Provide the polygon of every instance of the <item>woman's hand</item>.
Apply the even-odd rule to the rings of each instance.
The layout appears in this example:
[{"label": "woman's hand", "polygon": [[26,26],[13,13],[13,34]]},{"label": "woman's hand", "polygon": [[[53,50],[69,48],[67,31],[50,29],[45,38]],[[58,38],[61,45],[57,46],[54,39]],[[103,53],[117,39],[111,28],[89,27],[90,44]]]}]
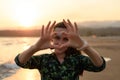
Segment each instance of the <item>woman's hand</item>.
[{"label": "woman's hand", "polygon": [[50,48],[52,48],[51,41],[51,36],[53,28],[55,25],[56,21],[53,22],[51,26],[51,22],[50,20],[46,27],[45,28],[43,24],[40,35],[40,38],[34,46],[35,46],[35,49],[40,50]]},{"label": "woman's hand", "polygon": [[78,28],[76,23],[74,23],[74,26],[70,21],[70,20],[65,21],[64,19],[63,21],[64,23],[67,28],[68,32],[66,33],[67,32],[62,33],[65,35],[63,36],[67,36],[69,40],[67,40],[69,41],[61,46],[61,47],[70,46],[70,47],[79,48],[83,46],[84,44],[84,42],[81,38],[79,34]]}]

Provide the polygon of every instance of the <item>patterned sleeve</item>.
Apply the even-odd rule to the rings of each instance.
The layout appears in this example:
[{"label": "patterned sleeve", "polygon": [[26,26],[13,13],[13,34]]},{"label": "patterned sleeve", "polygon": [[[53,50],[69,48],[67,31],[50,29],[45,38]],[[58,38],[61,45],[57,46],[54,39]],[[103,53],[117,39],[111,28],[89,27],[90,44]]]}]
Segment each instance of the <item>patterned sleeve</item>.
[{"label": "patterned sleeve", "polygon": [[42,57],[43,59],[42,55],[33,56],[24,64],[20,63],[19,58],[18,60],[19,53],[15,58],[15,63],[19,66],[23,68],[27,68],[32,69],[38,68],[36,69],[40,68]]},{"label": "patterned sleeve", "polygon": [[103,64],[99,67],[95,66],[92,62],[89,57],[85,56],[82,56],[82,60],[81,58],[82,62],[82,65],[84,70],[85,70],[93,72],[99,72],[105,69],[106,65],[106,63],[103,57],[101,57],[103,61]]}]

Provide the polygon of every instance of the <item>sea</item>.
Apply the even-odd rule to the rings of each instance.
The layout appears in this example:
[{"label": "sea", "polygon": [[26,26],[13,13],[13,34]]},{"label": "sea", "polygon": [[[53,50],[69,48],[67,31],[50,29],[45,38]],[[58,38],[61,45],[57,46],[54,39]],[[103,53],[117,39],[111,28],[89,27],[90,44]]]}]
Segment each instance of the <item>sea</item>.
[{"label": "sea", "polygon": [[[33,70],[23,69],[16,65],[14,61],[15,56],[17,55],[28,48],[32,45],[36,43],[35,42],[40,38],[36,37],[0,37],[0,80],[40,80],[40,76],[38,71],[37,70]],[[47,51],[47,52],[51,52],[51,50],[47,49],[49,50],[44,50],[36,53],[37,54],[43,54]]]}]

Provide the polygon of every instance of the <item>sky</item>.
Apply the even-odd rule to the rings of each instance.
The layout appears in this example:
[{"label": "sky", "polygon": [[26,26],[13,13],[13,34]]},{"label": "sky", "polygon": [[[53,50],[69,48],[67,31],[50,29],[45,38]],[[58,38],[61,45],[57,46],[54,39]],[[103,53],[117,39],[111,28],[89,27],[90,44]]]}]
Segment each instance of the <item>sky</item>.
[{"label": "sky", "polygon": [[0,30],[5,29],[24,29],[37,28],[44,24],[45,25],[49,22],[47,21],[52,21],[56,20],[58,22],[63,20],[61,19],[69,19],[72,21],[80,22],[89,21],[113,21],[120,20],[120,0],[0,0]]}]

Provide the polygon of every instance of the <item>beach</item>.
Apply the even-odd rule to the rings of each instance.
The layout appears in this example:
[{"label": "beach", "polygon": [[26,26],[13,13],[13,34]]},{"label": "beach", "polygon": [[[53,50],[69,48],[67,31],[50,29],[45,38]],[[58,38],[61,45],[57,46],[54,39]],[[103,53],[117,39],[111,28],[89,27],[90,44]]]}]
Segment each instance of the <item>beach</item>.
[{"label": "beach", "polygon": [[[119,80],[120,78],[119,73],[120,75],[120,61],[119,63],[120,59],[120,39],[119,35],[118,37],[100,37],[93,36],[89,37],[82,37],[87,40],[89,44],[97,50],[100,54],[101,55],[105,58],[107,63],[106,66],[105,70],[102,71],[97,73],[93,72],[90,72],[84,71],[83,76],[80,76],[80,80]],[[21,43],[18,45],[15,44],[17,43],[12,44],[12,43],[6,41],[7,42],[4,42],[4,40],[2,40],[2,42],[7,43],[10,43],[8,44],[0,44],[0,46],[4,45],[5,46],[1,47],[0,48],[4,48],[3,47],[10,49],[8,48],[12,47],[12,49],[19,49],[13,52],[13,50],[9,51],[13,55],[9,57],[8,61],[4,61],[5,55],[2,55],[2,53],[0,52],[1,57],[0,62],[1,62],[0,65],[0,80],[40,80],[40,76],[38,71],[37,70],[33,70],[23,69],[17,66],[14,62],[14,58],[17,54],[18,53],[23,50],[23,47],[28,46],[34,43],[37,39],[38,38],[34,38],[33,40],[29,40],[33,38],[31,38],[27,39],[27,38],[23,39],[22,39]],[[17,38],[15,39],[16,42],[16,39],[18,40],[21,38]],[[2,50],[2,51],[3,52],[5,49]],[[14,39],[9,39],[12,40]],[[6,40],[8,39],[4,39]],[[43,53],[42,51],[41,53]]]}]

